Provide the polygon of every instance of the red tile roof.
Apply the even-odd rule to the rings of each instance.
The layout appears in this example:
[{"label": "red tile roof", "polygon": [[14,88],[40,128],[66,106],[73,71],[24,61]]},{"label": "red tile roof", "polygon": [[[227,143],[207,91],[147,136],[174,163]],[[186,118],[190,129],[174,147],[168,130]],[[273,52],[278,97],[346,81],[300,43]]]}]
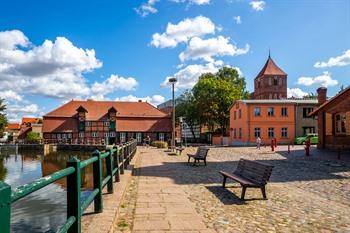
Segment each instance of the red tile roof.
[{"label": "red tile roof", "polygon": [[8,123],[7,128],[8,129],[15,130],[19,130],[20,128],[20,124],[18,123]]},{"label": "red tile roof", "polygon": [[43,132],[78,132],[77,126],[78,124],[76,116],[77,116],[77,110],[80,106],[86,109],[86,120],[95,121],[100,119],[107,114],[109,109],[113,106],[117,112],[116,131],[121,132],[171,132],[171,120],[169,115],[163,112],[146,102],[126,102],[104,101],[95,101],[91,100],[85,101],[78,101],[72,100],[49,113],[44,116]]},{"label": "red tile roof", "polygon": [[256,77],[257,78],[264,75],[287,75],[284,71],[277,66],[270,56],[269,56],[267,61],[262,69]]},{"label": "red tile roof", "polygon": [[30,124],[34,123],[38,123],[40,120],[40,118],[27,117],[23,117],[22,120],[22,124],[27,123],[32,123]]},{"label": "red tile roof", "polygon": [[112,106],[117,110],[117,117],[166,117],[167,115],[150,104],[146,102],[128,102],[106,101],[97,101],[91,100],[83,101],[73,100],[69,102],[46,114],[44,117],[71,117],[77,114],[77,109],[81,106],[87,110],[86,117],[87,120],[97,120],[104,116]]}]

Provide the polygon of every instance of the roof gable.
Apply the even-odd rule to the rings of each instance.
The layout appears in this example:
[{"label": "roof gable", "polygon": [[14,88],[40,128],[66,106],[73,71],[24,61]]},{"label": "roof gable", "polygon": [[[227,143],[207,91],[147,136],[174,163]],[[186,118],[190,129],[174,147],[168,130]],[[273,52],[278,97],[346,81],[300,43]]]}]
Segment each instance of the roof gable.
[{"label": "roof gable", "polygon": [[264,66],[257,76],[256,78],[257,78],[264,75],[287,75],[282,69],[277,66],[270,56],[269,56]]}]

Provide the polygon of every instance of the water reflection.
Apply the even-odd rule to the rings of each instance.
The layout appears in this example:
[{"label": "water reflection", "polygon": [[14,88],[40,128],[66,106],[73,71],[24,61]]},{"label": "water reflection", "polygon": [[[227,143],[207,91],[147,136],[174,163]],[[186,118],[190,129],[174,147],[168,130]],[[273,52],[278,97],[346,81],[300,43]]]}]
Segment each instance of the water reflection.
[{"label": "water reflection", "polygon": [[[18,201],[12,205],[11,228],[12,232],[54,232],[66,221],[66,179],[64,178],[38,191],[33,193]],[[82,160],[90,158],[91,153],[79,153],[75,151],[50,153],[44,156],[42,152],[34,151],[20,151],[17,156],[14,151],[1,151],[0,158],[0,180],[10,184],[13,189],[20,185],[27,183],[39,178],[50,174],[66,167],[66,161],[73,155]],[[81,171],[82,179],[82,188],[84,192],[81,196],[86,196],[93,186],[92,179],[92,166],[90,165]]]}]

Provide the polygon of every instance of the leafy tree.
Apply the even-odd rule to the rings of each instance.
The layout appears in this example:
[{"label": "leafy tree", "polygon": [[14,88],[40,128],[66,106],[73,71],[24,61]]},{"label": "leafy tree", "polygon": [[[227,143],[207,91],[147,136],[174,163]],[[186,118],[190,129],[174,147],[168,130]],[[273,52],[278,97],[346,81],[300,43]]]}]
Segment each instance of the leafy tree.
[{"label": "leafy tree", "polygon": [[26,136],[26,140],[29,142],[35,143],[39,143],[41,138],[40,139],[40,134],[36,132],[28,132]]},{"label": "leafy tree", "polygon": [[228,67],[224,67],[215,74],[210,73],[201,75],[197,84],[192,89],[194,100],[196,104],[201,122],[204,122],[213,132],[217,124],[221,128],[221,132],[226,135],[229,119],[229,110],[232,103],[236,100],[249,98],[249,94],[246,88],[246,83],[244,77],[240,77],[236,69]]},{"label": "leafy tree", "polygon": [[5,100],[0,98],[0,137],[4,136],[3,135],[4,130],[7,125],[7,120],[6,116],[4,112],[6,110],[6,106],[4,102],[4,101]]}]

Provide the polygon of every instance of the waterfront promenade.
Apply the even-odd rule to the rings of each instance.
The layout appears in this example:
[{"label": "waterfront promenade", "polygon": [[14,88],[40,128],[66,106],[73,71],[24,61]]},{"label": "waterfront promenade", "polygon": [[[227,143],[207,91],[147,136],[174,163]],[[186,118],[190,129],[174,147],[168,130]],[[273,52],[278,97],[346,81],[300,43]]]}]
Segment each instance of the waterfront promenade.
[{"label": "waterfront promenade", "polygon": [[[267,148],[263,148],[259,151],[254,148],[211,148],[208,157],[208,166],[193,167],[188,165],[186,152],[193,152],[197,148],[187,148],[181,156],[170,156],[160,149],[138,147],[138,153],[134,159],[134,169],[123,197],[114,226],[115,232],[133,232],[137,233],[146,232],[236,232],[350,232],[350,154],[343,154],[341,161],[337,161],[335,153],[323,153],[313,148],[311,152],[312,157],[304,157],[303,146],[292,147],[291,155],[287,153],[286,147],[279,146],[276,153]],[[233,171],[240,157],[255,160],[262,160],[275,166],[271,179],[267,187],[268,200],[261,200],[260,190],[248,189],[246,195],[247,200],[242,202],[239,198],[241,189],[235,184],[229,184],[229,189],[223,189],[221,185],[222,177],[218,174],[219,170]]]}]

